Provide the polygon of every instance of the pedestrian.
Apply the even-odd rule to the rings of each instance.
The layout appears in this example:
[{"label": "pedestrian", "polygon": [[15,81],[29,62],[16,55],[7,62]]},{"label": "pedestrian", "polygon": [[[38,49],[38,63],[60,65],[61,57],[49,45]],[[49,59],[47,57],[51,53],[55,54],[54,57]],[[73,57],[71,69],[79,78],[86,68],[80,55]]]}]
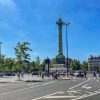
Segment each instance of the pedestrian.
[{"label": "pedestrian", "polygon": [[82,78],[81,72],[79,72],[79,78]]},{"label": "pedestrian", "polygon": [[93,78],[97,78],[96,75],[95,71],[93,74]]},{"label": "pedestrian", "polygon": [[84,75],[87,80],[87,72],[85,70]]},{"label": "pedestrian", "polygon": [[23,79],[24,77],[24,71],[22,71],[21,76]]},{"label": "pedestrian", "polygon": [[55,73],[51,72],[51,75],[53,79],[53,74]]},{"label": "pedestrian", "polygon": [[18,80],[20,80],[20,72],[18,72]]},{"label": "pedestrian", "polygon": [[57,71],[54,75],[54,79],[58,79],[59,75]]},{"label": "pedestrian", "polygon": [[57,73],[53,72],[52,71],[52,75],[53,81],[55,78],[55,74]]},{"label": "pedestrian", "polygon": [[99,72],[99,79],[100,77],[100,70]]},{"label": "pedestrian", "polygon": [[44,79],[44,71],[42,74],[42,79]]}]

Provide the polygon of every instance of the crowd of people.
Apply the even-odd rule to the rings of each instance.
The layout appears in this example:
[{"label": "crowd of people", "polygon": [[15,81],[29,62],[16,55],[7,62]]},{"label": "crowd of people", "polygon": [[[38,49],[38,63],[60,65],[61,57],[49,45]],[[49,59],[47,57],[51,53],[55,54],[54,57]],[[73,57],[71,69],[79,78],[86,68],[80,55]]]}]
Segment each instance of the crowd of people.
[{"label": "crowd of people", "polygon": [[[76,74],[78,75],[76,75],[73,73],[69,73],[68,76],[71,77],[69,76],[79,78],[83,79],[81,78],[86,78],[87,80],[88,76],[89,73],[85,71],[83,72],[81,71]],[[49,73],[49,78],[51,75],[52,79],[57,79],[61,76],[65,77],[66,75],[67,77],[67,73],[62,73],[55,71],[57,72],[53,72]],[[100,78],[100,73],[96,73],[95,71],[91,73],[92,77],[98,79],[96,78]],[[41,75],[44,80],[44,77],[48,77],[48,74],[44,72],[41,74]]]},{"label": "crowd of people", "polygon": [[[50,73],[46,72],[41,72],[38,74],[41,78],[42,77],[43,80],[45,77],[52,77],[52,79],[56,79],[60,78],[60,76],[64,77],[68,75],[66,74],[68,73],[64,72],[63,73],[56,71],[52,72],[48,72]],[[83,79],[81,78],[86,78],[87,80],[88,76],[89,73],[85,71],[83,72],[82,71],[75,73],[70,72],[69,71],[68,76],[79,78]],[[90,74],[94,76],[92,77],[97,79],[98,78],[100,78],[100,73],[93,72]],[[18,78],[22,77],[23,79],[24,75],[24,72],[20,72],[22,73],[18,72],[17,76],[18,74]],[[33,74],[32,73],[32,75],[33,75]]]}]

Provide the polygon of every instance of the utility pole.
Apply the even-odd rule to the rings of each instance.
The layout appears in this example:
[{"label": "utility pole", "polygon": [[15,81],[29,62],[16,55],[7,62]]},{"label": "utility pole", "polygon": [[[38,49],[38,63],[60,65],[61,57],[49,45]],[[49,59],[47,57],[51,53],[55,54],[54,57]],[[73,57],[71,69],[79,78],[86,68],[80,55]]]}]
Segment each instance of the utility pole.
[{"label": "utility pole", "polygon": [[0,42],[0,59],[1,57],[1,46],[2,42]]},{"label": "utility pole", "polygon": [[68,62],[68,55],[69,51],[68,40],[68,30],[67,26],[68,27],[70,23],[68,22],[69,23],[64,23],[66,27],[66,53],[67,61],[66,66],[67,64],[67,78],[68,76],[69,69]]}]

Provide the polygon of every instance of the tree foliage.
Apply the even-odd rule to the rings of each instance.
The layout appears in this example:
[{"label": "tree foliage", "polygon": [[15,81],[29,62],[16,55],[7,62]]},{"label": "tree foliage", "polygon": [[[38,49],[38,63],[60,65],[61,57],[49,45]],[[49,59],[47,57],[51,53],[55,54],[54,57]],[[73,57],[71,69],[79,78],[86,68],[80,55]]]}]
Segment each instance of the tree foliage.
[{"label": "tree foliage", "polygon": [[81,66],[81,70],[86,71],[88,71],[88,61],[83,61]]},{"label": "tree foliage", "polygon": [[30,56],[28,52],[33,50],[28,47],[30,44],[31,43],[25,42],[21,42],[23,43],[18,42],[16,47],[14,48],[15,52],[14,52],[16,56],[17,61],[16,64],[18,70],[21,71],[22,71],[23,68],[25,64],[24,60],[25,61],[26,61],[30,60]]},{"label": "tree foliage", "polygon": [[5,56],[3,55],[1,55],[0,60],[0,71],[3,71],[5,68]]},{"label": "tree foliage", "polygon": [[36,61],[36,70],[42,71],[40,70],[42,70],[40,65],[40,61],[41,61],[39,56],[37,56],[36,59],[35,63]]},{"label": "tree foliage", "polygon": [[71,63],[70,65],[70,69],[71,68],[74,70],[80,70],[81,68],[81,64],[79,60],[74,59]]}]

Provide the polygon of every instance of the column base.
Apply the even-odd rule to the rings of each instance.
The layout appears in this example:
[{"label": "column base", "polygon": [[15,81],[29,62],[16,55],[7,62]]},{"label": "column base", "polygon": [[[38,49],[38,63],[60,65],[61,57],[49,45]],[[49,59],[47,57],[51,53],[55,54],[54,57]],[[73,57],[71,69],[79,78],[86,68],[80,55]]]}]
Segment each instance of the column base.
[{"label": "column base", "polygon": [[65,56],[63,55],[58,55],[57,54],[56,59],[57,64],[65,64]]}]

